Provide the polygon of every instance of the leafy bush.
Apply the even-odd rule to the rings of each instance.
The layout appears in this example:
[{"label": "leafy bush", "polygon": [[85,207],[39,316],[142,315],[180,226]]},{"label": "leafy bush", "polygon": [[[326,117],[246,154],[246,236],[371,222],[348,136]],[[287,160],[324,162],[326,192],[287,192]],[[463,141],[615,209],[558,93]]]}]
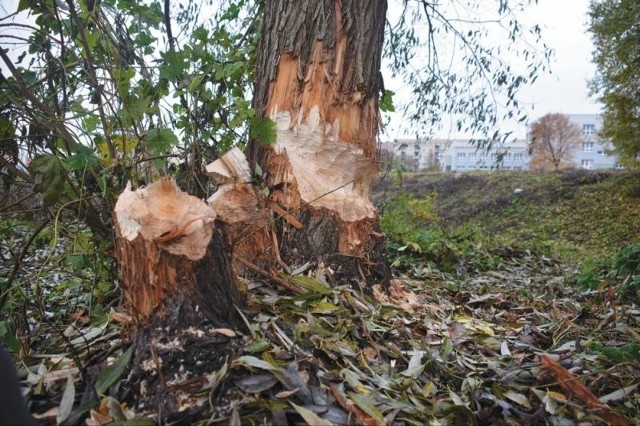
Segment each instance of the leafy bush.
[{"label": "leafy bush", "polygon": [[621,280],[620,297],[628,296],[633,297],[638,297],[640,290],[640,243],[636,244],[630,245],[621,250],[619,254],[613,258],[612,267],[609,275]]},{"label": "leafy bush", "polygon": [[590,258],[585,261],[577,278],[578,285],[584,290],[594,290],[602,287],[606,284],[613,283],[618,287],[618,293],[619,297],[638,297],[640,292],[640,243],[636,243],[623,248],[620,252],[613,256],[597,260]]},{"label": "leafy bush", "polygon": [[585,260],[581,267],[580,271],[577,277],[577,283],[582,290],[586,291],[599,289],[600,283],[604,280],[608,270],[610,269],[610,258],[606,258],[597,260],[596,258],[589,256]]},{"label": "leafy bush", "polygon": [[418,199],[404,192],[400,192],[382,205],[381,226],[389,238],[389,248],[394,267],[402,269],[410,269],[415,267],[417,258],[433,263],[441,270],[450,270],[454,268],[466,270],[472,269],[483,270],[493,269],[504,260],[498,255],[492,254],[489,249],[490,244],[486,244],[491,237],[483,234],[479,228],[472,226],[465,226],[457,228],[451,233],[447,232],[436,210],[436,194],[434,193],[423,199]]},{"label": "leafy bush", "polygon": [[446,240],[444,230],[439,221],[439,217],[435,212],[434,195],[422,199],[418,199],[401,192],[388,201],[382,206],[381,227],[390,239],[390,247],[397,257],[402,257],[406,252],[441,264],[449,264],[453,258],[453,251]]}]

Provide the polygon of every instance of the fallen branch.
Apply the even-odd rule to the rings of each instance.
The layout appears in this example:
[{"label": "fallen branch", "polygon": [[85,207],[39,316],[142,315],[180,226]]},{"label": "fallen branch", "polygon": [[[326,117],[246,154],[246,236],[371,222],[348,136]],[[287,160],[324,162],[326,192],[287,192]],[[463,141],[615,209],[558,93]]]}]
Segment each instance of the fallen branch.
[{"label": "fallen branch", "polygon": [[238,256],[234,256],[233,258],[252,271],[268,279],[282,287],[288,290],[297,294],[303,294],[306,292],[298,287],[297,287],[275,275],[269,272],[262,269],[250,262],[243,258]]},{"label": "fallen branch", "polygon": [[619,426],[629,425],[627,419],[618,414],[606,404],[602,402],[582,383],[570,372],[553,359],[546,355],[541,355],[542,368],[549,373],[568,396],[574,396],[580,400],[590,408],[594,409],[595,413],[610,425]]}]

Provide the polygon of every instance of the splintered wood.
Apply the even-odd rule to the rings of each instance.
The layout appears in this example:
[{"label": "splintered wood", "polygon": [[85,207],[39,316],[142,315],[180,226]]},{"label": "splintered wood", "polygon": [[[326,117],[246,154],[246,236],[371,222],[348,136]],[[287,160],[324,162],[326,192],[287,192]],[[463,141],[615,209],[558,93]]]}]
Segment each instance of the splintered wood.
[{"label": "splintered wood", "polygon": [[116,255],[120,263],[124,292],[135,323],[149,318],[151,314],[171,300],[174,295],[195,293],[195,281],[192,264],[205,256],[212,237],[216,215],[213,209],[201,200],[180,191],[174,182],[168,179],[162,179],[150,186],[133,191],[129,184],[119,198],[114,209],[117,240]]},{"label": "splintered wood", "polygon": [[217,160],[206,166],[206,171],[220,186],[216,192],[206,201],[216,212],[220,220],[230,224],[238,222],[254,221],[259,210],[258,205],[258,198],[252,183],[250,167],[243,153],[237,147],[232,149]]},{"label": "splintered wood", "polygon": [[156,242],[160,248],[172,254],[186,257],[191,260],[199,260],[204,256],[212,234],[216,214],[214,210],[202,201],[181,191],[172,180],[163,178],[159,182],[133,192],[129,184],[125,190],[120,196],[114,209],[121,237],[133,242],[140,235],[144,240]]}]

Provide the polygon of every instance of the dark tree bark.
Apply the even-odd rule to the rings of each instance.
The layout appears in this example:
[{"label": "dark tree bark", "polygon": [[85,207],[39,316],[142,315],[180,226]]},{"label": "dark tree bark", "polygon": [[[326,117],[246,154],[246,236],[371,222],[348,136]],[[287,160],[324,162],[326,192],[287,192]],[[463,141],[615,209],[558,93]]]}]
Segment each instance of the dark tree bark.
[{"label": "dark tree bark", "polygon": [[[270,201],[278,218],[272,239],[266,238],[252,246],[258,246],[267,241],[260,249],[291,265],[322,261],[331,267],[336,279],[387,285],[390,275],[384,254],[384,239],[379,227],[379,221],[369,197],[370,184],[378,169],[376,137],[380,124],[378,101],[382,86],[380,67],[387,1],[373,0],[267,0],[256,69],[254,108],[259,116],[271,118],[276,124],[277,140],[269,146],[252,141],[249,158],[266,170]],[[283,209],[287,215],[278,212]]]},{"label": "dark tree bark", "polygon": [[[198,404],[194,402],[185,412],[185,401],[197,401],[193,394],[206,385],[208,376],[215,372],[235,349],[234,331],[247,329],[239,310],[244,309],[246,295],[239,291],[232,267],[233,248],[228,239],[227,225],[220,220],[214,209],[201,200],[180,191],[172,181],[163,179],[154,184],[136,191],[126,190],[119,198],[115,209],[114,220],[116,228],[116,253],[121,269],[122,284],[127,306],[132,318],[130,340],[135,349],[133,367],[127,378],[129,394],[124,398],[134,402],[138,408],[153,412],[160,424],[174,419],[189,423],[190,416],[198,414]],[[175,378],[186,374],[193,378],[183,384],[176,384]]]}]

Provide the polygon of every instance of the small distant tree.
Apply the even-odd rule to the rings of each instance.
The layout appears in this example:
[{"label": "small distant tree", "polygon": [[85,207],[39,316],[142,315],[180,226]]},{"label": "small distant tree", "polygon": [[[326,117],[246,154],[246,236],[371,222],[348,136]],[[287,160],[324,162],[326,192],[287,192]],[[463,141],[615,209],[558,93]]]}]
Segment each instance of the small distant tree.
[{"label": "small distant tree", "polygon": [[549,113],[540,118],[532,124],[531,129],[530,151],[531,155],[531,168],[537,170],[548,170],[552,169],[556,170],[567,165],[571,160],[573,156],[573,152],[584,140],[581,128],[577,125],[571,122],[565,115],[558,113]]},{"label": "small distant tree", "polygon": [[640,153],[640,70],[638,63],[640,52],[638,17],[640,13],[640,3],[633,0],[594,0],[590,2],[589,19],[589,27],[594,44],[593,61],[597,67],[596,77],[590,81],[591,94],[597,97],[603,104],[603,126],[599,135],[611,141],[614,146],[614,151],[619,157],[622,163],[628,166],[636,166],[640,164],[638,157]]}]

